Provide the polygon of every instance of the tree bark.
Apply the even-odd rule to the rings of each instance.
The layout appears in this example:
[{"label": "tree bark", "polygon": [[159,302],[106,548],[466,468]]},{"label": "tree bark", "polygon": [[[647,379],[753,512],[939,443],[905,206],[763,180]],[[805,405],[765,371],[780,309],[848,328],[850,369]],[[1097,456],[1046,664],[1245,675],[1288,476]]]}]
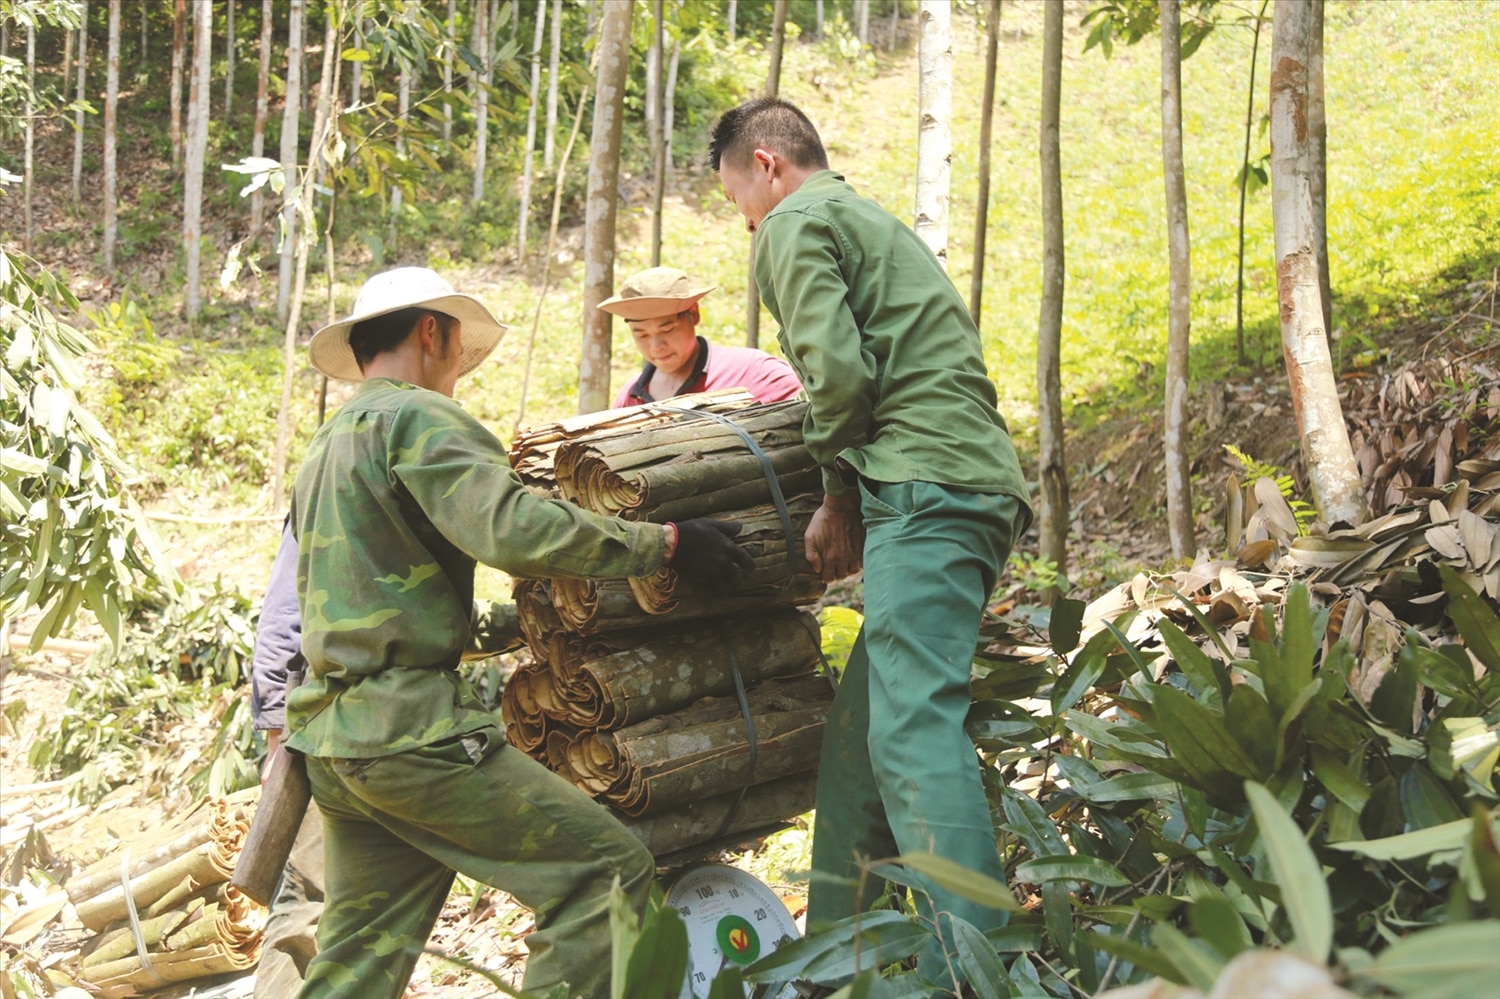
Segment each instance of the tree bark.
[{"label": "tree bark", "polygon": [[736,40],[737,26],[737,6],[738,0],[729,0],[726,17],[727,29],[727,39],[731,44]]},{"label": "tree bark", "polygon": [[1368,517],[1368,506],[1344,421],[1322,313],[1313,215],[1307,101],[1312,15],[1310,0],[1281,0],[1274,7],[1270,96],[1272,161],[1271,183],[1279,310],[1284,354],[1302,451],[1319,514],[1330,526],[1341,523],[1358,524]]},{"label": "tree bark", "polygon": [[1244,341],[1243,304],[1244,286],[1245,226],[1245,209],[1248,183],[1251,139],[1259,41],[1266,8],[1271,0],[1263,0],[1255,19],[1250,66],[1239,196],[1236,304],[1236,344],[1238,361],[1242,366],[1249,363]]},{"label": "tree bark", "polygon": [[1169,298],[1167,352],[1165,374],[1164,450],[1168,532],[1173,555],[1177,558],[1190,558],[1195,553],[1196,541],[1193,523],[1190,466],[1187,442],[1191,297],[1190,239],[1182,145],[1181,104],[1181,33],[1179,0],[1159,0],[1161,35],[1161,103],[1163,170],[1166,196],[1169,261]]},{"label": "tree bark", "polygon": [[[395,151],[398,159],[405,159],[407,148],[405,138],[409,114],[411,69],[404,55],[397,55],[399,66],[397,98],[397,110],[398,128],[395,141]],[[404,202],[404,189],[398,184],[392,187],[387,225],[386,244],[392,251],[397,247],[400,234],[399,218]],[[482,175],[483,149],[481,145],[475,177]]]},{"label": "tree bark", "polygon": [[33,252],[34,224],[33,220],[34,144],[35,130],[33,119],[36,109],[34,104],[35,82],[35,42],[36,28],[34,22],[28,22],[26,34],[26,83],[27,89],[24,105],[23,203],[24,247],[27,253]]},{"label": "tree bark", "polygon": [[191,70],[186,142],[186,168],[184,180],[183,235],[186,263],[185,316],[190,324],[195,323],[201,309],[201,254],[203,186],[211,100],[211,83],[210,79],[213,9],[211,4],[199,3],[193,7],[193,58]]},{"label": "tree bark", "polygon": [[227,0],[226,13],[227,58],[225,80],[224,115],[227,122],[232,112],[232,108],[235,72],[237,63],[235,28],[235,13],[236,7],[235,0]]},{"label": "tree bark", "polygon": [[477,205],[482,199],[484,192],[488,137],[488,83],[490,64],[488,12],[488,3],[480,0],[475,7],[475,52],[483,68],[474,81],[476,93],[476,147],[474,172],[471,196],[471,205]]},{"label": "tree bark", "polygon": [[[285,180],[281,213],[280,251],[279,256],[277,312],[279,321],[286,322],[291,294],[297,229],[296,207],[296,182],[299,142],[299,128],[302,84],[301,79],[305,0],[290,0],[287,57],[287,71],[284,106],[280,138],[280,160]],[[283,471],[278,465],[276,473],[278,480]],[[275,501],[281,502],[279,489]]]},{"label": "tree bark", "polygon": [[996,82],[1000,15],[1000,0],[989,0],[987,7],[987,31],[985,79],[983,84],[978,169],[978,181],[969,309],[975,327],[979,326],[981,318],[987,239],[988,211],[992,165],[991,154],[993,127],[993,107]]},{"label": "tree bark", "polygon": [[948,212],[951,182],[952,136],[952,76],[951,7],[946,0],[921,0],[919,7],[919,121],[916,193],[915,231],[927,244],[943,267],[947,267]]},{"label": "tree bark", "polygon": [[446,28],[446,39],[447,45],[443,63],[443,89],[445,97],[443,115],[443,139],[445,146],[452,141],[453,110],[451,98],[454,61],[457,59],[456,10],[456,0],[448,0]]},{"label": "tree bark", "polygon": [[899,2],[892,2],[888,34],[888,51],[894,52],[897,45],[901,16],[901,6]]},{"label": "tree bark", "polygon": [[174,175],[181,166],[183,149],[182,132],[182,89],[186,43],[185,36],[186,0],[174,0],[174,28],[169,97],[171,168]]},{"label": "tree bark", "polygon": [[647,63],[647,131],[652,173],[652,195],[651,266],[660,266],[663,234],[662,215],[665,186],[664,91],[664,51],[665,47],[664,0],[653,0],[653,25]]},{"label": "tree bark", "polygon": [[1039,488],[1038,530],[1040,555],[1056,563],[1058,574],[1065,574],[1067,565],[1067,538],[1070,516],[1060,386],[1060,346],[1065,276],[1063,209],[1060,161],[1060,101],[1063,34],[1063,11],[1060,2],[1045,6],[1040,141],[1040,163],[1043,231],[1042,289],[1037,352]]},{"label": "tree bark", "polygon": [[[262,18],[259,42],[259,64],[255,116],[252,135],[252,155],[258,158],[264,156],[265,131],[268,114],[270,64],[273,45],[273,30],[274,0],[262,0]],[[251,195],[251,214],[250,233],[258,233],[263,225],[264,197],[262,189],[258,188]]]},{"label": "tree bark", "polygon": [[[758,285],[755,278],[756,245],[753,238],[749,245],[747,268],[748,273],[746,311],[746,345],[758,349],[761,309]],[[769,61],[767,81],[764,96],[778,98],[786,16],[785,0],[777,0],[773,27],[772,48]]]},{"label": "tree bark", "polygon": [[768,63],[768,80],[765,95],[772,97],[779,96],[779,84],[785,44],[785,28],[788,11],[788,0],[774,0],[773,24]]},{"label": "tree bark", "polygon": [[824,29],[824,0],[815,0],[815,20],[814,39],[820,39],[823,37]]},{"label": "tree bark", "polygon": [[862,45],[870,44],[869,26],[870,6],[870,0],[853,0],[853,5],[856,37]]},{"label": "tree bark", "polygon": [[524,159],[518,223],[518,262],[526,260],[528,223],[531,210],[531,199],[538,106],[541,96],[541,54],[545,36],[547,5],[544,0],[536,5],[536,22],[532,53],[531,77],[528,103],[525,146],[523,151]]},{"label": "tree bark", "polygon": [[562,0],[553,0],[548,71],[548,78],[543,164],[545,170],[550,171],[554,168],[559,86],[558,78],[560,62],[562,7]]},{"label": "tree bark", "polygon": [[104,264],[106,271],[113,274],[115,270],[115,252],[117,232],[117,133],[121,20],[121,0],[109,0],[109,24],[106,78],[106,93],[103,128],[104,132],[103,174],[104,220],[103,246]]},{"label": "tree bark", "polygon": [[[75,125],[73,159],[72,188],[74,201],[81,201],[81,178],[83,159],[85,114],[81,109],[75,112]],[[77,73],[76,100],[82,102],[86,97],[88,24],[86,20],[80,28],[77,49]]]},{"label": "tree bark", "polygon": [[1326,328],[1331,334],[1335,327],[1335,318],[1332,309],[1331,276],[1328,251],[1326,182],[1327,176],[1326,156],[1327,136],[1324,90],[1323,44],[1325,6],[1323,0],[1313,2],[1308,69],[1308,122],[1310,149],[1310,175],[1315,245],[1319,271],[1320,299]]},{"label": "tree bark", "polygon": [[[350,71],[350,106],[358,105],[362,100],[363,77],[363,62],[353,60]],[[365,42],[363,31],[363,19],[356,19],[354,30],[354,47],[363,49]],[[451,75],[451,62],[445,61],[445,76]]]},{"label": "tree bark", "polygon": [[591,159],[586,196],[585,238],[584,321],[579,377],[579,412],[586,413],[607,408],[610,402],[611,314],[596,308],[613,291],[618,176],[625,87],[629,57],[632,4],[605,4],[598,48],[599,58],[598,85],[590,146]]}]

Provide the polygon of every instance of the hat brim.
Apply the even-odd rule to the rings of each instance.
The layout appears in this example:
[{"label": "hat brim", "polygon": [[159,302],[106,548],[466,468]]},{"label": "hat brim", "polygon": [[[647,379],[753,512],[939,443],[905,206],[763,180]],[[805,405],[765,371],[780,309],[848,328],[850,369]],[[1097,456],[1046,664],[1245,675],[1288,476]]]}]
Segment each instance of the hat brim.
[{"label": "hat brim", "polygon": [[645,320],[673,315],[691,308],[703,297],[718,287],[710,286],[686,296],[677,297],[645,296],[623,297],[616,295],[598,304],[599,309],[629,320]]},{"label": "hat brim", "polygon": [[315,333],[309,345],[309,359],[316,369],[331,379],[358,382],[365,380],[349,344],[350,330],[358,323],[407,308],[428,309],[451,316],[461,322],[463,349],[459,375],[464,375],[478,367],[493,351],[509,327],[497,320],[485,305],[473,296],[456,293],[424,301],[409,303],[366,314],[352,316],[324,327]]}]

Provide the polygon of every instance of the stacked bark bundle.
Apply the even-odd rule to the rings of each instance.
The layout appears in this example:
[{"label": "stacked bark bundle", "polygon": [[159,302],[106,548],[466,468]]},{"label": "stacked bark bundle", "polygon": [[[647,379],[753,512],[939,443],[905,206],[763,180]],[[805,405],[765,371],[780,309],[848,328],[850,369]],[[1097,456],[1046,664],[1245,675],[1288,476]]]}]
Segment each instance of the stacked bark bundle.
[{"label": "stacked bark bundle", "polygon": [[[86,945],[79,962],[80,977],[96,988],[103,999],[121,999],[175,983],[251,969],[259,959],[266,911],[227,884],[249,828],[255,792],[205,801],[168,832],[117,850],[70,879],[65,887],[81,922],[96,934]],[[132,921],[126,891],[136,914]]]},{"label": "stacked bark bundle", "polygon": [[695,418],[650,405],[525,432],[512,448],[512,461],[531,484],[598,513],[655,522],[713,516],[742,523],[740,542],[755,565],[728,598],[683,591],[671,568],[635,580],[518,580],[515,589],[518,616],[535,661],[512,675],[501,700],[509,741],[617,811],[652,852],[662,856],[722,836],[770,825],[811,808],[822,733],[834,691],[826,679],[813,674],[820,657],[817,619],[796,607],[819,599],[825,587],[800,556],[803,534],[819,502],[820,476],[800,434],[806,404],[753,405],[716,394],[671,400],[673,407],[714,411],[749,434],[766,456],[784,497],[792,536],[774,502],[763,464],[735,429],[711,417]]}]

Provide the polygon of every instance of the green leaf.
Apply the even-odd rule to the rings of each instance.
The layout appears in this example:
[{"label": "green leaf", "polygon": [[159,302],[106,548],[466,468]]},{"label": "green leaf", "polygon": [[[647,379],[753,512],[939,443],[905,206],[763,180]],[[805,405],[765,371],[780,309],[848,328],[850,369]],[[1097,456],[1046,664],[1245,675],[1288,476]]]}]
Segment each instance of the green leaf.
[{"label": "green leaf", "polygon": [[1233,687],[1224,710],[1226,728],[1230,736],[1253,762],[1260,774],[1269,774],[1275,770],[1277,762],[1277,725],[1267,701],[1261,693],[1248,684],[1238,684]]},{"label": "green leaf", "polygon": [[1488,919],[1427,929],[1398,941],[1384,951],[1358,976],[1384,986],[1410,999],[1444,999],[1448,997],[1493,995],[1500,978],[1500,920]]},{"label": "green leaf", "polygon": [[972,870],[950,859],[926,852],[906,853],[896,858],[895,862],[922,874],[937,885],[970,901],[996,909],[1014,912],[1024,912],[1024,908],[1005,884],[981,872]]},{"label": "green leaf", "polygon": [[1500,913],[1500,855],[1486,810],[1476,803],[1472,808],[1472,829],[1466,858],[1473,871],[1473,879],[1478,882],[1479,893],[1486,900],[1492,914]]},{"label": "green leaf", "polygon": [[1042,856],[1018,865],[1016,875],[1018,880],[1034,883],[1044,883],[1057,880],[1069,880],[1086,881],[1109,887],[1119,887],[1131,884],[1130,880],[1112,864],[1096,858],[1073,854]]},{"label": "green leaf", "polygon": [[1280,805],[1270,791],[1256,781],[1246,781],[1245,788],[1266,853],[1283,895],[1283,903],[1295,934],[1292,949],[1319,964],[1326,963],[1333,936],[1334,923],[1330,898],[1321,866],[1293,819]]},{"label": "green leaf", "polygon": [[1073,908],[1068,883],[1064,881],[1052,881],[1042,884],[1041,889],[1044,922],[1054,950],[1060,953],[1068,953],[1072,947],[1074,930]]},{"label": "green leaf", "polygon": [[[1328,748],[1314,744],[1310,751],[1310,761],[1314,774],[1327,790],[1357,814],[1363,809],[1371,794],[1370,785]],[[1356,761],[1362,758],[1362,748],[1355,753]]]},{"label": "green leaf", "polygon": [[1175,794],[1178,786],[1174,781],[1150,772],[1122,774],[1089,787],[1086,791],[1080,789],[1080,793],[1088,802],[1103,803],[1170,797]]},{"label": "green leaf", "polygon": [[1170,924],[1162,923],[1152,928],[1152,942],[1172,963],[1180,972],[1181,980],[1194,987],[1206,992],[1211,990],[1226,962],[1212,952],[1208,946],[1189,938]]},{"label": "green leaf", "polygon": [[1223,673],[1221,682],[1222,665],[1216,673],[1212,659],[1179,628],[1169,620],[1163,619],[1158,624],[1159,633],[1182,671],[1189,681],[1195,693],[1213,692],[1217,695],[1213,702],[1221,705],[1230,694],[1227,673]]},{"label": "green leaf", "polygon": [[969,922],[957,917],[950,917],[954,944],[957,952],[957,962],[959,969],[967,980],[969,987],[979,995],[1002,996],[1010,994],[1010,979],[993,946],[983,933]]},{"label": "green leaf", "polygon": [[628,967],[630,957],[640,936],[640,926],[634,909],[623,889],[617,875],[609,899],[609,911],[612,945],[611,978],[611,999],[627,999]]},{"label": "green leaf", "polygon": [[1062,676],[1053,686],[1051,701],[1053,715],[1058,716],[1075,705],[1098,680],[1103,675],[1107,661],[1106,651],[1099,638],[1112,643],[1113,637],[1102,631],[1092,639],[1074,659]]},{"label": "green leaf", "polygon": [[1263,778],[1268,775],[1227,732],[1223,715],[1205,708],[1187,695],[1168,685],[1160,685],[1155,692],[1158,725],[1175,759],[1197,778],[1203,790],[1214,793],[1234,795],[1234,791],[1224,785],[1233,783],[1233,778]]},{"label": "green leaf", "polygon": [[926,925],[904,914],[887,909],[855,915],[832,924],[809,936],[788,943],[744,969],[745,980],[752,983],[789,981],[794,978],[805,978],[821,984],[837,981],[861,970],[875,969],[915,953],[934,938]]},{"label": "green leaf", "polygon": [[1041,949],[1043,941],[1042,930],[1035,924],[1022,923],[1014,921],[1005,926],[985,931],[985,936],[994,950],[1001,953],[1027,952]]},{"label": "green leaf", "polygon": [[1221,894],[1212,894],[1196,900],[1188,911],[1189,922],[1195,932],[1227,960],[1252,947],[1253,943],[1243,919],[1232,903]]},{"label": "green leaf", "polygon": [[664,906],[647,914],[638,939],[629,957],[624,995],[632,997],[660,997],[672,999],[678,995],[686,978],[689,957],[687,931],[681,916],[676,909]]},{"label": "green leaf", "polygon": [[1037,801],[1030,796],[1007,787],[1003,790],[1002,805],[1007,821],[1005,828],[1019,836],[1030,852],[1036,856],[1065,854],[1069,851],[1057,828]]},{"label": "green leaf", "polygon": [[1128,938],[1108,933],[1096,928],[1090,935],[1092,944],[1098,949],[1129,962],[1142,971],[1182,984],[1188,984],[1182,972],[1158,949],[1148,947]]},{"label": "green leaf", "polygon": [[1059,656],[1065,655],[1077,647],[1081,631],[1083,617],[1086,606],[1083,601],[1067,598],[1060,598],[1053,603],[1048,629],[1049,641],[1052,648]]},{"label": "green leaf", "polygon": [[1470,833],[1470,819],[1460,820],[1399,835],[1370,840],[1337,842],[1328,844],[1331,848],[1349,852],[1375,860],[1398,861],[1424,857],[1433,853],[1461,848]]},{"label": "green leaf", "polygon": [[1428,761],[1439,776],[1448,779],[1460,773],[1466,774],[1482,787],[1490,787],[1492,776],[1500,759],[1500,731],[1480,717],[1454,717],[1444,719],[1428,731],[1428,741],[1432,754]]},{"label": "green leaf", "polygon": [[1467,647],[1490,673],[1500,672],[1500,620],[1489,606],[1452,566],[1440,565],[1439,570],[1444,589],[1449,598],[1447,612],[1457,628]]},{"label": "green leaf", "polygon": [[987,743],[996,743],[1006,746],[1029,746],[1043,737],[1044,733],[1030,711],[1012,702],[999,700],[977,700],[972,703],[963,727],[974,742]]},{"label": "green leaf", "polygon": [[744,999],[746,991],[741,970],[736,966],[730,964],[722,968],[713,978],[708,993],[707,999]]},{"label": "green leaf", "polygon": [[1447,790],[1423,763],[1417,762],[1400,779],[1400,799],[1403,813],[1409,826],[1414,830],[1424,829],[1462,820],[1464,814]]}]

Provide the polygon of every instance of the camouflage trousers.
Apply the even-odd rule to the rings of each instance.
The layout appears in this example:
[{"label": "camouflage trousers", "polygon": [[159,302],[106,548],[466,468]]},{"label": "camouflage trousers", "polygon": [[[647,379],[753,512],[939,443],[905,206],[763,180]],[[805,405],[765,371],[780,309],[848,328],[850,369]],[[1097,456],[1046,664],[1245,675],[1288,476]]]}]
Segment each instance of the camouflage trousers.
[{"label": "camouflage trousers", "polygon": [[608,898],[616,876],[638,912],[644,911],[654,874],[652,856],[601,806],[568,782],[511,746],[497,730],[373,759],[307,758],[308,775],[325,823],[326,904],[318,933],[319,952],[309,966],[300,999],[400,997],[450,890],[455,871],[502,890],[533,911],[537,929],[526,938],[529,953],[523,989],[540,995],[566,980],[572,996],[608,996],[611,956]]},{"label": "camouflage trousers", "polygon": [[295,999],[301,987],[308,964],[317,952],[316,933],[323,909],[324,891],[323,823],[316,803],[310,803],[295,840],[282,880],[272,904],[255,978],[254,999]]},{"label": "camouflage trousers", "polygon": [[[970,673],[983,609],[1014,540],[1030,522],[1024,507],[1008,496],[961,492],[926,482],[863,485],[865,622],[848,661],[825,731],[817,789],[808,924],[841,919],[869,907],[886,888],[879,878],[866,879],[864,895],[857,897],[858,859],[882,859],[908,852],[931,852],[1003,881],[992,822],[973,745],[963,726],[970,703]],[[931,921],[935,912],[956,915],[984,930],[1005,924],[1006,916],[933,884],[917,907]],[[919,973],[936,982],[947,966],[936,946],[919,957]],[[952,948],[951,923],[940,919],[943,943]]]}]

